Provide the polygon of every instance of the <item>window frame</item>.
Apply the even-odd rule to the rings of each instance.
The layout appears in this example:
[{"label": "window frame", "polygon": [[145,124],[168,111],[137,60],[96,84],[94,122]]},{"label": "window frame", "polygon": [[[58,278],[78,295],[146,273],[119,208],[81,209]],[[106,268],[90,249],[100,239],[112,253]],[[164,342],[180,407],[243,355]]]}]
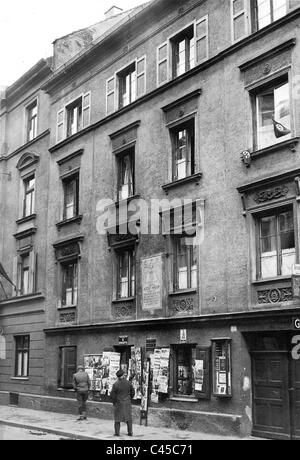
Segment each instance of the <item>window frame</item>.
[{"label": "window frame", "polygon": [[[172,234],[173,255],[174,253],[173,266],[173,278],[172,282],[173,286],[173,293],[178,293],[186,291],[194,290],[198,290],[198,283],[199,263],[196,250],[197,246],[193,245],[185,246],[187,249],[186,258],[187,256],[187,287],[180,289],[179,284],[179,268],[178,259],[179,255],[178,251],[179,245],[179,240],[188,238],[193,239],[197,236],[173,235]],[[195,257],[197,265],[196,272],[196,279],[197,281],[196,286],[193,286],[192,279],[192,271],[193,273],[192,266],[193,268],[192,262]]]},{"label": "window frame", "polygon": [[[196,59],[195,46],[196,42],[195,31],[195,22],[194,22],[176,35],[170,39],[171,56],[172,70],[172,80],[186,73],[190,70],[195,67],[196,63]],[[177,68],[177,62],[180,52],[177,48],[184,40],[185,44],[185,71],[182,73],[178,73]],[[194,61],[194,67],[191,66],[191,50],[188,42],[192,40],[194,41],[193,47],[194,49],[194,55],[193,59]],[[192,33],[192,37],[188,37],[189,29]]]},{"label": "window frame", "polygon": [[[197,399],[195,388],[193,388],[194,384],[193,371],[193,362],[196,358],[197,350],[197,344],[191,343],[185,343],[180,344],[172,345],[173,369],[173,393],[171,397],[184,399],[188,400],[193,399]],[[192,385],[192,392],[190,395],[178,393],[178,369],[179,365],[178,352],[180,348],[184,351],[188,349],[190,350],[190,370],[191,378],[190,378]]]},{"label": "window frame", "polygon": [[[254,282],[268,282],[273,279],[283,279],[287,277],[292,277],[292,273],[289,275],[284,275],[281,273],[281,266],[282,254],[280,241],[279,220],[279,215],[284,212],[291,211],[293,212],[293,224],[295,247],[295,264],[298,260],[298,253],[299,251],[297,239],[297,213],[294,201],[287,201],[289,202],[282,203],[267,207],[258,211],[253,214],[255,234],[255,269],[256,273]],[[277,276],[266,278],[262,278],[261,257],[261,219],[270,216],[276,216],[276,244]]]},{"label": "window frame", "polygon": [[[171,140],[172,158],[172,183],[182,179],[186,179],[192,176],[196,173],[197,168],[196,159],[196,121],[195,116],[180,123],[177,123],[173,126],[169,127],[169,132]],[[176,173],[176,154],[178,146],[178,137],[179,132],[185,130],[186,130],[188,134],[187,138],[188,148],[188,157],[186,163],[186,174],[184,178],[178,178],[178,170]],[[193,132],[191,136],[190,130]],[[190,167],[190,171],[188,170]]]},{"label": "window frame", "polygon": [[[78,307],[79,280],[79,258],[73,258],[69,260],[64,260],[60,262],[60,267],[61,289],[60,299],[61,301],[61,308],[73,308]],[[69,288],[67,287],[68,279],[68,269],[71,265],[73,271],[72,276],[72,305],[67,304],[67,292]],[[76,276],[74,276],[74,269],[76,265]]]},{"label": "window frame", "polygon": [[[275,146],[285,141],[293,138],[295,134],[295,119],[293,99],[293,89],[290,65],[289,67],[278,72],[267,78],[255,83],[254,85],[249,85],[248,89],[250,96],[250,100],[252,112],[253,145],[253,150],[254,152]],[[284,137],[276,139],[274,134],[274,143],[264,147],[260,147],[258,125],[259,120],[258,101],[259,96],[273,89],[273,93],[276,88],[288,83],[289,89],[289,98],[290,120],[290,129],[291,133],[289,138],[285,139]],[[275,121],[280,122],[280,119]]]},{"label": "window frame", "polygon": [[[15,378],[26,378],[26,380],[29,376],[29,372],[30,366],[29,367],[30,351],[30,336],[29,334],[26,334],[22,335],[18,335],[14,336],[15,342],[15,359],[14,374]],[[21,367],[22,369],[21,374],[18,373],[19,359],[19,352],[21,352]],[[24,357],[26,353],[27,355],[27,363],[26,370],[24,367],[25,362],[24,361]],[[18,343],[21,339],[23,342],[22,346],[19,346]],[[26,338],[28,341],[28,345],[27,347],[24,345]]]},{"label": "window frame", "polygon": [[[120,301],[135,298],[136,294],[136,248],[132,246],[124,247],[115,250],[116,260],[116,273],[117,277],[116,282],[116,300]],[[127,297],[122,297],[121,294],[121,258],[124,253],[127,253],[127,276],[128,274],[127,281],[128,285],[127,290]],[[132,275],[134,275],[133,280]]]},{"label": "window frame", "polygon": [[[244,2],[244,8],[238,12],[239,13],[234,14],[234,2],[237,0],[231,0],[230,10],[231,16],[231,37],[232,43],[236,43],[242,40],[248,36],[249,34],[249,19],[248,21],[249,13],[249,5],[248,0],[243,0]],[[245,15],[244,16],[245,34],[238,38],[235,38],[235,22],[241,15]]]},{"label": "window frame", "polygon": [[285,0],[286,4],[286,14],[279,18],[274,20],[274,0],[267,0],[269,1],[270,9],[270,23],[260,28],[259,26],[258,7],[258,0],[253,0],[255,1],[250,3],[251,13],[252,29],[252,33],[262,30],[270,25],[286,16],[291,10],[289,0]]},{"label": "window frame", "polygon": [[[22,217],[24,218],[32,216],[35,212],[36,184],[36,176],[35,172],[32,173],[22,178],[23,188],[23,208]],[[27,213],[27,196],[31,194],[30,205],[30,213]],[[33,179],[34,181],[34,185],[31,189],[27,189],[27,184],[29,184]]]},{"label": "window frame", "polygon": [[69,382],[65,382],[66,373],[67,373],[65,368],[64,365],[66,362],[65,354],[64,353],[67,349],[68,351],[72,350],[75,354],[75,359],[73,365],[73,370],[70,374],[75,374],[76,373],[77,363],[77,346],[60,346],[59,349],[58,371],[58,388],[66,389],[66,390],[70,389],[74,389],[71,381]]},{"label": "window frame", "polygon": [[[68,138],[76,134],[82,130],[83,128],[83,96],[80,96],[73,101],[68,103],[65,108],[66,114],[66,137]],[[72,123],[70,123],[70,116],[72,112],[74,116],[74,111],[79,108],[79,113],[77,116],[77,124],[75,132],[72,132]]]},{"label": "window frame", "polygon": [[[37,98],[34,100],[26,106],[26,142],[30,142],[36,139],[38,132],[38,123],[39,107],[38,100]],[[34,137],[30,138],[31,127],[31,124],[34,119],[34,125],[33,136]],[[30,112],[36,107],[36,113],[34,116],[30,116]]]},{"label": "window frame", "polygon": [[[123,200],[132,198],[135,194],[135,145],[132,146],[116,154],[117,179],[117,191],[116,189],[117,201],[119,202]],[[131,182],[131,194],[129,189],[128,197],[126,198],[122,198],[120,197],[121,189],[121,185],[123,186],[126,184],[122,184],[122,174],[121,163],[123,159],[128,156],[129,156],[130,160],[131,176],[132,181]]]},{"label": "window frame", "polygon": [[[79,172],[78,172],[70,174],[66,177],[62,177],[63,195],[63,222],[70,220],[75,219],[80,216],[79,211],[79,204],[80,182],[80,176]],[[67,217],[67,189],[73,182],[74,186],[73,184],[74,197],[73,212],[73,216],[71,217]]]},{"label": "window frame", "polygon": [[[64,140],[76,134],[81,131],[87,127],[91,125],[91,97],[92,91],[87,91],[86,93],[82,93],[68,102],[66,105],[57,112],[56,125],[56,143],[62,142]],[[68,118],[68,110],[72,105],[76,105],[77,101],[81,101],[81,126],[77,129],[76,133],[68,134],[68,128],[69,130],[68,123],[69,123]],[[87,110],[88,112],[88,122],[86,125],[84,117]],[[88,98],[88,103],[85,104],[85,99]]]}]

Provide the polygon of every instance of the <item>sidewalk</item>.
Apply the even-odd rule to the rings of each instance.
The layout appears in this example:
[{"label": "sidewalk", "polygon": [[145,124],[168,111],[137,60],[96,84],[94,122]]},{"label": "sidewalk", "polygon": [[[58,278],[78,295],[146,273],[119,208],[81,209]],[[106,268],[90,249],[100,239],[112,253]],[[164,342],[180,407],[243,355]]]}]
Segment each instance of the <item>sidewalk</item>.
[{"label": "sidewalk", "polygon": [[[72,415],[18,408],[7,406],[0,406],[0,429],[2,424],[10,426],[19,427],[41,431],[81,440],[107,440],[111,441],[124,440],[168,440],[179,440],[183,441],[200,440],[241,440],[237,437],[227,437],[175,430],[165,428],[147,427],[138,425],[134,425],[134,438],[127,437],[126,424],[122,424],[120,437],[113,436],[113,422],[110,420],[104,420],[93,418],[80,422],[76,422],[76,417]],[[252,440],[255,438],[247,438],[244,440]]]}]

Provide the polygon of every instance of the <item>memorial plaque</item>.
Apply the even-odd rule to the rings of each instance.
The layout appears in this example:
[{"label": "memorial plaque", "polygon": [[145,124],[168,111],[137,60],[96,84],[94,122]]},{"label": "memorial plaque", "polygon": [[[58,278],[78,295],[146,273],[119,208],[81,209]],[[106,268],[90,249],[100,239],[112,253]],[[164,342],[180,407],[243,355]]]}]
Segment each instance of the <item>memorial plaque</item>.
[{"label": "memorial plaque", "polygon": [[158,310],[162,310],[162,286],[163,266],[162,255],[161,255],[150,258],[142,259],[141,263],[142,267],[142,309],[150,311]]}]

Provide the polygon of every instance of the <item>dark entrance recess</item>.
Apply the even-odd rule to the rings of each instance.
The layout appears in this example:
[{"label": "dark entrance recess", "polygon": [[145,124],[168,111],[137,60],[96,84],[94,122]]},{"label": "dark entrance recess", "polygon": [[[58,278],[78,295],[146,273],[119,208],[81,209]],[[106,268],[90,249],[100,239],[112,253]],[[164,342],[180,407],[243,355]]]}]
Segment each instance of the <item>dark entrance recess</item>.
[{"label": "dark entrance recess", "polygon": [[287,439],[300,440],[300,361],[293,360],[291,354],[291,342],[292,334],[283,332],[281,333],[265,333],[247,335],[247,340],[251,355],[252,363],[253,412],[253,436],[275,439]]}]

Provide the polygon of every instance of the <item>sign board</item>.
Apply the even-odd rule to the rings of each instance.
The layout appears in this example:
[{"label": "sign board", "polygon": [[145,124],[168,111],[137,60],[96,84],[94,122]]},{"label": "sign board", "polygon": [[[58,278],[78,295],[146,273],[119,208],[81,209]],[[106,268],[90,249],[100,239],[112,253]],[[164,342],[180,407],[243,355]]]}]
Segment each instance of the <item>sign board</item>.
[{"label": "sign board", "polygon": [[181,329],[180,332],[180,342],[186,342],[187,340],[187,330],[185,329]]},{"label": "sign board", "polygon": [[128,340],[129,342],[128,336],[119,336],[119,345],[128,345]]},{"label": "sign board", "polygon": [[300,330],[300,317],[298,318],[293,318],[293,326],[296,330]]},{"label": "sign board", "polygon": [[142,309],[147,311],[162,310],[162,299],[163,277],[163,262],[162,255],[143,259],[141,260],[142,278]]}]

